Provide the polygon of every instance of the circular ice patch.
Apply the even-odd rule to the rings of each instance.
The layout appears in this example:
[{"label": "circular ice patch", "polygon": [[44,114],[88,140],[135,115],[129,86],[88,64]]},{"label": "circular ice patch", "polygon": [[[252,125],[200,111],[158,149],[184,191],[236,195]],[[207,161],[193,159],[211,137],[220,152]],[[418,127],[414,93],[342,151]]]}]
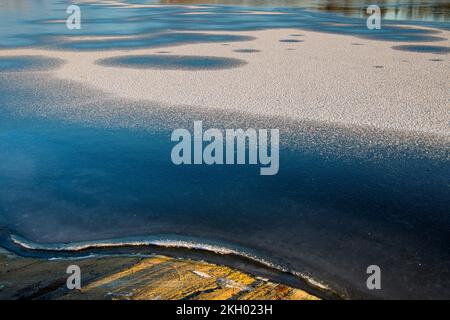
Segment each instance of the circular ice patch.
[{"label": "circular ice patch", "polygon": [[189,56],[167,55],[131,55],[127,56],[122,56],[103,59],[96,62],[100,65],[123,67],[127,68],[148,69],[181,70],[210,70],[234,68],[247,64],[244,60],[229,58],[202,56]]},{"label": "circular ice patch", "polygon": [[5,56],[0,58],[0,72],[20,72],[43,71],[48,71],[53,70],[57,68],[63,64],[63,60],[54,58],[43,57],[39,56]]}]

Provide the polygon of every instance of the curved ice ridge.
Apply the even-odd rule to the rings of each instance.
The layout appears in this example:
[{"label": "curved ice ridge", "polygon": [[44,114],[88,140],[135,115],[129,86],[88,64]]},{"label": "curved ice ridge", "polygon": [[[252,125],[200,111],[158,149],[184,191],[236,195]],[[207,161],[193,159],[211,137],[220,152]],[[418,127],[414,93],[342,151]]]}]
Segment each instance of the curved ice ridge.
[{"label": "curved ice ridge", "polygon": [[309,284],[317,288],[324,290],[330,290],[330,288],[321,282],[304,273],[288,269],[280,265],[271,262],[252,253],[248,250],[236,246],[233,248],[211,243],[204,241],[197,242],[191,239],[185,239],[179,236],[173,236],[172,239],[159,237],[134,237],[111,239],[75,242],[69,243],[57,243],[41,244],[30,241],[16,235],[10,235],[11,241],[23,248],[31,250],[56,251],[70,251],[75,252],[95,248],[106,248],[136,246],[157,246],[167,248],[182,248],[207,251],[223,255],[234,255],[246,258],[259,263],[265,266],[282,272],[289,273],[304,280]]}]

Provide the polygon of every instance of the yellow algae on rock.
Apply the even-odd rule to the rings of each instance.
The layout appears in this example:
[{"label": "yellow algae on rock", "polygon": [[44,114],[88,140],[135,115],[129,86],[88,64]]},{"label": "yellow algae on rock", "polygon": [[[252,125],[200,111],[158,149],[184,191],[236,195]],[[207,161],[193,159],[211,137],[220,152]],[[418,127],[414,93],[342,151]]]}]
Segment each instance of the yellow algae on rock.
[{"label": "yellow algae on rock", "polygon": [[159,256],[157,257],[143,260],[130,268],[101,279],[92,283],[81,291],[88,291],[101,286],[108,286],[124,277],[129,276],[137,272],[148,269],[148,267],[164,262],[171,258]]}]

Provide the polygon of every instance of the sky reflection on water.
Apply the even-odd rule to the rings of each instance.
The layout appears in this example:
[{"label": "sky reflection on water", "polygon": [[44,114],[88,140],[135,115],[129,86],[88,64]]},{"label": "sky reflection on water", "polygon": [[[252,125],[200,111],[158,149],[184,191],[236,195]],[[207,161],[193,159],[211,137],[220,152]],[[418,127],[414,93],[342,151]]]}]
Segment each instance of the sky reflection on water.
[{"label": "sky reflection on water", "polygon": [[[55,0],[51,1],[22,1],[5,1],[0,8],[0,47],[38,46],[61,49],[65,48],[81,50],[95,49],[102,45],[92,41],[88,43],[79,40],[73,48],[66,37],[74,36],[111,35],[132,35],[151,38],[133,45],[134,39],[121,40],[123,44],[114,39],[105,43],[104,48],[131,47],[150,47],[168,45],[189,41],[169,35],[171,31],[213,31],[217,30],[234,31],[276,28],[293,28],[359,36],[379,40],[428,42],[442,40],[435,32],[412,27],[412,25],[428,26],[449,30],[450,26],[448,18],[448,5],[441,1],[428,2],[425,6],[416,1],[406,4],[402,1],[396,2],[387,1],[382,7],[385,19],[393,17],[399,21],[384,21],[382,30],[368,30],[366,26],[367,15],[362,11],[366,6],[366,2],[335,2],[331,1],[307,2],[300,1],[291,7],[294,2],[272,1],[268,3],[276,7],[257,7],[259,1],[236,1],[231,3],[235,5],[204,5],[195,7],[175,5],[162,6],[134,7],[130,4],[147,4],[158,3],[151,1],[128,1],[128,5],[123,5],[82,3],[82,30],[68,30],[65,25],[67,2]],[[167,32],[162,38],[157,35],[162,32]],[[188,3],[183,1],[177,3]],[[246,7],[236,5],[247,5]]]}]

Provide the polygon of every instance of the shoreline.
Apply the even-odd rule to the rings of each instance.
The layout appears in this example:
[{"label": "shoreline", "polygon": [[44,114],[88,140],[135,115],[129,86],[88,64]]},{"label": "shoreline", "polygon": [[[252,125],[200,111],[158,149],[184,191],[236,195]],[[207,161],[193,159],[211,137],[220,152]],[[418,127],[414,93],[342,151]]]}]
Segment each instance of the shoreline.
[{"label": "shoreline", "polygon": [[[318,300],[318,297],[303,290],[276,283],[266,279],[241,272],[236,269],[199,260],[175,258],[159,255],[148,257],[119,256],[87,257],[75,259],[56,259],[50,260],[21,257],[0,247],[0,299],[57,299],[72,300],[97,299],[156,300],[177,300],[181,299],[192,300],[224,300],[228,299],[247,300],[261,299],[268,300]],[[82,272],[82,289],[69,291],[66,286],[66,280],[68,276],[65,272],[68,265],[79,265]]]},{"label": "shoreline", "polygon": [[[60,260],[69,261],[89,258],[98,259],[109,257],[135,257],[146,258],[156,256],[164,256],[176,259],[199,261],[227,267],[256,277],[263,278],[269,281],[305,291],[321,299],[343,299],[352,296],[370,298],[371,296],[363,293],[352,287],[344,287],[334,282],[331,277],[327,281],[323,281],[307,271],[292,271],[288,265],[279,264],[269,256],[250,249],[223,243],[173,235],[156,235],[148,237],[130,237],[126,238],[57,244],[35,243],[9,233],[4,228],[0,233],[0,250],[5,250],[24,259],[51,260]],[[319,272],[316,276],[327,277]],[[333,286],[329,286],[332,282]]]}]

